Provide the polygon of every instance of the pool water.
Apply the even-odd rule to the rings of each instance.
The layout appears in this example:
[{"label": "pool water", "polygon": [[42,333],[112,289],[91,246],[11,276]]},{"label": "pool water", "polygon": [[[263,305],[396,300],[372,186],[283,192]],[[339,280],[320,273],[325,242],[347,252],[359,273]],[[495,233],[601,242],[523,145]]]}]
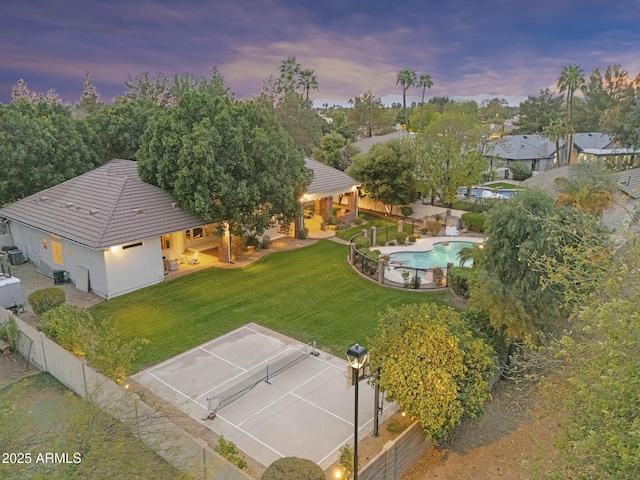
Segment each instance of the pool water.
[{"label": "pool water", "polygon": [[[471,188],[471,197],[481,198],[485,197],[491,193],[495,193],[494,192],[494,190],[485,188]],[[496,198],[506,197],[507,198],[511,198],[515,196],[518,192],[518,190],[499,189],[495,191],[495,192],[501,196]],[[463,188],[458,191],[458,196],[466,196],[467,188]]]},{"label": "pool water", "polygon": [[[422,252],[396,252],[389,255],[391,261],[401,262],[405,265],[415,268],[426,268],[438,266],[438,267],[445,268],[449,262],[457,266],[459,265],[457,256],[459,251],[465,248],[472,247],[476,243],[468,242],[462,242],[456,241],[454,242],[448,242],[448,246],[441,243],[434,244],[433,250]],[[468,261],[465,266],[470,266]]]}]

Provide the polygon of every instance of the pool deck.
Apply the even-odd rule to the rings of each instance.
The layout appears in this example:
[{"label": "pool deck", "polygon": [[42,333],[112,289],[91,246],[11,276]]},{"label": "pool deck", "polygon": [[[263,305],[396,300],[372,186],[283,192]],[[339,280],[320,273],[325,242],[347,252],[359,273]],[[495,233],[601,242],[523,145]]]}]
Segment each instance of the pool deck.
[{"label": "pool deck", "polygon": [[424,252],[432,250],[434,244],[448,242],[448,243],[459,242],[482,243],[486,242],[486,237],[483,235],[479,236],[476,234],[472,236],[463,235],[455,237],[448,236],[428,237],[418,238],[415,243],[408,245],[399,245],[375,247],[383,254],[389,254],[399,252]]}]

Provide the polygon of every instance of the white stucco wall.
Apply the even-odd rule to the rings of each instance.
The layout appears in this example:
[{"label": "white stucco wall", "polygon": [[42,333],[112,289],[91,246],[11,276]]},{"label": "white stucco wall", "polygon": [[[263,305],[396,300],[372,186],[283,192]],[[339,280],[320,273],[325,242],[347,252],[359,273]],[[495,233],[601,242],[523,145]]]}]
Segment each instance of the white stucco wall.
[{"label": "white stucco wall", "polygon": [[106,298],[111,298],[151,285],[162,282],[164,278],[164,267],[162,259],[162,253],[160,237],[141,240],[142,245],[129,248],[125,245],[110,248],[103,252],[107,281],[107,293]]}]

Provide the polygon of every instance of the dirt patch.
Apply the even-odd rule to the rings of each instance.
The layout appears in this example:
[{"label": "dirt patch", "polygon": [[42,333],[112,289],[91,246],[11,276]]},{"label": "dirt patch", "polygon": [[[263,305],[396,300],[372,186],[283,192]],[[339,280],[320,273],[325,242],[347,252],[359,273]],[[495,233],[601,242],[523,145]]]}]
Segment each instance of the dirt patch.
[{"label": "dirt patch", "polygon": [[554,461],[556,455],[552,437],[558,432],[561,413],[545,406],[535,390],[526,390],[518,387],[511,382],[503,381],[497,384],[493,394],[493,399],[486,407],[484,417],[474,422],[468,422],[455,432],[450,442],[439,449],[432,449],[405,475],[404,480],[493,480],[499,478],[514,480],[528,480],[531,476],[532,472],[544,467],[546,463]]},{"label": "dirt patch", "polygon": [[14,355],[8,354],[0,354],[0,389],[5,387],[23,378],[39,373],[39,370],[32,365],[29,366],[28,371],[25,367],[24,363],[21,362],[19,358]]}]

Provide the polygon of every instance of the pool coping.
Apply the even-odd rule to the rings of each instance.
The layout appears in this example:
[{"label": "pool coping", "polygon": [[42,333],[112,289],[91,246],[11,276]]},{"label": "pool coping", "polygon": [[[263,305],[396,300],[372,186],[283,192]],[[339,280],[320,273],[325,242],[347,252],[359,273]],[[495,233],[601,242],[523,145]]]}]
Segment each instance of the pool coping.
[{"label": "pool coping", "polygon": [[486,243],[486,237],[468,236],[462,236],[454,237],[440,236],[438,237],[417,238],[415,243],[408,245],[400,245],[375,247],[374,250],[379,250],[381,254],[387,254],[405,252],[427,252],[433,250],[434,244],[447,242],[450,243],[457,242],[480,243]]}]

